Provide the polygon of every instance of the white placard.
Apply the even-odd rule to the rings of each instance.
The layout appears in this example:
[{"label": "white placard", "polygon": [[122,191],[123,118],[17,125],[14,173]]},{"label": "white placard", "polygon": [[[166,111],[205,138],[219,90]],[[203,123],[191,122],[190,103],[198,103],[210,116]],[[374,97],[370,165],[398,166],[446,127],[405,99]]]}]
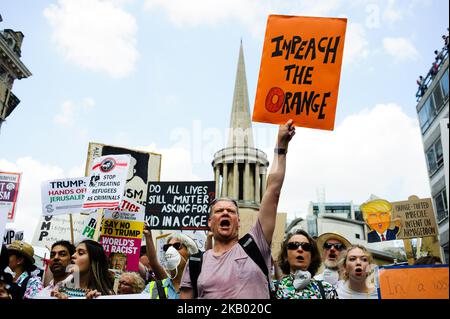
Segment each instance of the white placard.
[{"label": "white placard", "polygon": [[88,177],[78,177],[76,178],[72,178],[52,180],[42,182],[41,188],[42,212],[44,216],[53,215],[75,213],[79,213],[86,210],[82,208],[84,201],[87,188]]},{"label": "white placard", "polygon": [[130,160],[130,155],[107,155],[94,159],[90,172],[86,196],[84,201],[83,208],[89,209],[100,208],[107,208],[114,209],[119,206],[123,196]]}]

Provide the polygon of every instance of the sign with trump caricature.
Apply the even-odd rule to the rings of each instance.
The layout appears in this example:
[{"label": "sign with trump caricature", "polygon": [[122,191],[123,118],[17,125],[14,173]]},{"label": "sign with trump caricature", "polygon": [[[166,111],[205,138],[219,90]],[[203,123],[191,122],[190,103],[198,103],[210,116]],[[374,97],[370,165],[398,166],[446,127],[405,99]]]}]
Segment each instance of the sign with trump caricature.
[{"label": "sign with trump caricature", "polygon": [[368,243],[401,239],[420,238],[437,235],[438,232],[431,199],[430,198],[420,199],[415,196],[411,196],[407,201],[391,202],[384,199],[377,199],[371,200],[361,205],[360,208],[364,219],[369,228],[367,235],[367,239]]}]

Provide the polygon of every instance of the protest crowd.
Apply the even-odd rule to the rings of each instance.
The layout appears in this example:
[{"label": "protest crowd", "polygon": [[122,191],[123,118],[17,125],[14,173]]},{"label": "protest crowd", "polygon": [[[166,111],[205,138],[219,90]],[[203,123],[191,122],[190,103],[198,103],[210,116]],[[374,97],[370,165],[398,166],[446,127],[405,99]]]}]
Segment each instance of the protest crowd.
[{"label": "protest crowd", "polygon": [[[295,134],[293,123],[290,119],[286,124],[279,127],[272,169],[268,177],[267,186],[256,221],[248,234],[239,239],[239,208],[236,200],[226,197],[210,200],[208,223],[209,233],[204,252],[200,251],[192,238],[182,233],[174,233],[166,238],[162,248],[166,262],[163,266],[158,259],[155,245],[149,224],[145,225],[141,231],[146,241],[146,248],[136,251],[140,263],[135,271],[128,271],[116,254],[107,255],[103,245],[97,241],[86,239],[74,245],[68,240],[58,240],[51,245],[47,273],[51,274],[51,281],[47,275],[40,276],[35,264],[33,247],[26,242],[17,240],[8,245],[3,245],[1,253],[0,284],[0,298],[9,299],[85,298],[92,299],[110,296],[133,295],[145,299],[270,299],[378,299],[378,294],[374,281],[374,271],[377,267],[368,249],[360,244],[353,244],[339,233],[324,233],[315,239],[300,227],[294,227],[286,233],[277,260],[272,260],[270,247],[274,231],[278,205],[286,169],[286,160],[289,142]],[[429,256],[416,260],[418,264],[441,264],[439,257]]]},{"label": "protest crowd", "polygon": [[[248,177],[250,164],[226,163],[221,172],[215,167],[216,181],[175,182],[159,181],[161,155],[118,148],[90,142],[85,176],[41,182],[42,216],[32,243],[15,238],[2,246],[0,256],[0,299],[219,299],[381,299],[403,293],[410,298],[448,299],[448,268],[439,257],[427,251],[427,256],[408,256],[408,264],[379,264],[369,249],[370,243],[401,239],[407,242],[411,239],[437,238],[439,234],[431,199],[410,198],[407,202],[390,202],[381,198],[370,199],[360,206],[363,221],[356,222],[369,231],[363,240],[348,238],[336,230],[313,235],[299,225],[277,231],[276,225],[281,223],[278,208],[285,176],[289,145],[295,134],[296,126],[333,131],[343,51],[343,44],[347,20],[342,18],[324,19],[323,37],[316,37],[316,29],[308,42],[297,36],[280,36],[275,26],[267,32],[266,42],[276,45],[262,55],[261,78],[256,96],[253,120],[279,125],[270,170],[265,174],[269,164],[261,165],[264,175],[255,169],[253,179]],[[0,205],[0,235],[2,239],[7,219],[12,222],[21,174],[0,171]],[[418,99],[426,94],[427,86],[448,57],[448,36],[442,36],[446,44],[441,51],[435,51],[435,61],[427,76],[418,80]],[[270,15],[268,22],[286,32],[292,29],[283,19],[295,24],[297,30],[319,18]],[[241,202],[251,202],[244,186],[252,183],[254,197],[251,226],[242,228],[243,212]],[[70,216],[70,232],[51,234],[58,215]],[[47,247],[49,255],[42,268],[38,267],[34,247]],[[228,165],[237,177],[242,170],[247,177],[226,182]],[[185,231],[205,231],[204,245],[199,245],[199,239]],[[83,216],[81,231],[74,232],[74,216]],[[415,280],[413,285],[402,286],[404,274]],[[259,154],[246,139],[245,152]],[[387,271],[393,288],[385,290]],[[281,84],[271,82],[276,74],[281,75]],[[330,76],[313,83],[325,71]],[[219,192],[219,173],[225,187]],[[274,237],[279,234],[283,236],[276,247]],[[233,191],[223,192],[231,183]],[[305,61],[311,65],[296,65]],[[300,84],[308,86],[306,92]],[[261,193],[256,189],[261,184]]]}]

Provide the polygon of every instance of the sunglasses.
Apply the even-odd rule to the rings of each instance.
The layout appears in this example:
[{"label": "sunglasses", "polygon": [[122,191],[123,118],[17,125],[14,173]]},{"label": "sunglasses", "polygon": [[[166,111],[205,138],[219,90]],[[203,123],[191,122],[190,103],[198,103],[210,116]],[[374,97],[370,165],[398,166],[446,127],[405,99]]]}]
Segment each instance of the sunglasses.
[{"label": "sunglasses", "polygon": [[335,249],[340,251],[341,250],[345,249],[345,245],[344,245],[340,243],[335,243],[331,244],[329,243],[324,243],[323,248],[328,250],[332,248],[334,246]]},{"label": "sunglasses", "polygon": [[182,248],[183,244],[181,242],[177,242],[173,244],[164,244],[163,247],[163,251],[166,252],[169,248],[169,247],[173,246],[176,250],[180,250]]},{"label": "sunglasses", "polygon": [[312,246],[310,243],[304,242],[289,242],[287,245],[287,249],[290,250],[297,250],[300,246],[302,249],[302,250],[310,252],[312,248]]}]

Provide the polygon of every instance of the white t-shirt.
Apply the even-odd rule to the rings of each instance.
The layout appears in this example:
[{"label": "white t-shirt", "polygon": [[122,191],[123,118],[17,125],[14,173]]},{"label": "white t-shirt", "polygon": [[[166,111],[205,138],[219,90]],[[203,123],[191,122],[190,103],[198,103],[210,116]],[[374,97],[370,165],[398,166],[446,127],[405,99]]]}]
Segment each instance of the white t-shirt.
[{"label": "white t-shirt", "polygon": [[341,284],[338,284],[336,290],[338,294],[338,298],[341,299],[378,299],[378,295],[376,289],[373,289],[369,292],[357,292],[350,289],[348,281],[346,281]]}]

